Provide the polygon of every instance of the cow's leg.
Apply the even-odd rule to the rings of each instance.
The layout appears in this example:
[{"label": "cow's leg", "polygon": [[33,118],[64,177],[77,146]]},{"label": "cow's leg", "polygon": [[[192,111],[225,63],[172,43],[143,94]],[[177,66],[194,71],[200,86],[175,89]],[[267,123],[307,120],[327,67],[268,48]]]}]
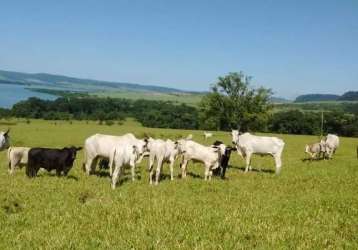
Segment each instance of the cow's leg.
[{"label": "cow's leg", "polygon": [[121,174],[122,168],[122,166],[121,165],[117,165],[116,164],[115,169],[112,175],[112,189],[115,189],[116,185],[116,184],[118,181]]},{"label": "cow's leg", "polygon": [[174,163],[174,159],[170,159],[170,166],[169,164],[170,169],[171,181],[175,180],[174,179],[173,173],[174,169],[173,171]]},{"label": "cow's leg", "polygon": [[210,165],[209,164],[205,164],[205,168],[204,179],[206,182],[209,178],[210,174]]},{"label": "cow's leg", "polygon": [[157,163],[156,176],[155,185],[158,185],[160,176],[161,170],[163,163],[163,159],[162,157],[158,159],[157,158]]},{"label": "cow's leg", "polygon": [[131,174],[133,183],[136,179],[135,176],[135,166],[136,166],[134,162],[130,164],[131,168]]},{"label": "cow's leg", "polygon": [[85,165],[85,170],[88,176],[89,175],[91,174],[94,173],[96,165],[97,164],[96,157],[89,157],[88,155],[88,159],[87,157]]},{"label": "cow's leg", "polygon": [[225,165],[221,167],[221,179],[225,179],[225,175],[227,166]]},{"label": "cow's leg", "polygon": [[186,170],[188,162],[189,161],[185,158],[184,157],[181,165],[182,175],[181,174],[182,178],[186,178]]},{"label": "cow's leg", "polygon": [[155,158],[155,156],[151,154],[149,157],[148,165],[149,175],[149,179],[151,185],[152,183],[154,171],[153,167]]},{"label": "cow's leg", "polygon": [[282,164],[281,159],[281,153],[277,154],[274,155],[274,156],[276,168],[276,174],[279,174],[280,173]]},{"label": "cow's leg", "polygon": [[15,171],[16,164],[16,160],[14,159],[12,160],[10,160],[9,163],[9,174],[12,175]]},{"label": "cow's leg", "polygon": [[213,171],[211,168],[209,171],[209,180],[211,180],[212,179]]},{"label": "cow's leg", "polygon": [[245,173],[247,173],[251,164],[251,153],[247,153],[245,158],[246,160],[246,164]]}]

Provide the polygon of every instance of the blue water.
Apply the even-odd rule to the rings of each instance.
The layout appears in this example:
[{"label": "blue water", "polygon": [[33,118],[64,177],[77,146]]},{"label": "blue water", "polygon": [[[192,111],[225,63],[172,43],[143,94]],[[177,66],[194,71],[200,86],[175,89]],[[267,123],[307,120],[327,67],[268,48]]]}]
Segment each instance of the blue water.
[{"label": "blue water", "polygon": [[25,89],[27,86],[11,84],[0,84],[0,107],[5,108],[10,108],[16,103],[22,100],[26,100],[30,97],[36,97],[47,100],[53,100],[57,98],[57,96],[52,95],[43,93],[39,93],[31,91],[27,89]]}]

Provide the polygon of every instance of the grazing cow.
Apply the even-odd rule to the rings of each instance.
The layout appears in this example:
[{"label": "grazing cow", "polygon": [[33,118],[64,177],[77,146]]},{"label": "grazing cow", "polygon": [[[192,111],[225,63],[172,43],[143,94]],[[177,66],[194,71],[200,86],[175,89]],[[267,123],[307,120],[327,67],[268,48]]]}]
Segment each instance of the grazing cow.
[{"label": "grazing cow", "polygon": [[305,153],[309,154],[311,160],[316,159],[322,158],[321,157],[322,154],[323,158],[324,158],[326,150],[326,144],[324,140],[321,140],[321,142],[319,142],[308,145],[305,146]]},{"label": "grazing cow", "polygon": [[139,151],[137,147],[137,146],[130,144],[126,143],[122,143],[115,146],[110,154],[109,164],[111,169],[114,164],[114,171],[112,175],[112,189],[115,189],[117,183],[122,172],[122,169],[127,165],[131,165],[132,181],[136,180],[135,179],[135,164],[139,156]]},{"label": "grazing cow", "polygon": [[[231,151],[236,149],[228,146],[225,146],[225,152],[222,156],[221,154],[220,165],[218,169],[213,170],[213,174],[216,175],[220,175],[222,179],[225,179],[226,168],[227,169],[231,154]],[[215,141],[213,144],[213,146],[225,145],[222,143],[224,142],[219,141]]]},{"label": "grazing cow", "polygon": [[43,168],[50,172],[51,170],[56,169],[56,176],[61,176],[62,171],[65,177],[73,166],[73,164],[76,158],[77,151],[81,150],[83,147],[71,147],[66,147],[62,149],[42,148],[31,148],[28,153],[28,163],[26,167],[26,175],[31,178],[36,177],[39,169]]},{"label": "grazing cow", "polygon": [[250,169],[252,169],[251,164],[251,158],[252,154],[266,155],[270,155],[274,157],[275,161],[276,169],[276,174],[279,174],[281,169],[282,164],[281,159],[282,152],[284,148],[285,143],[281,139],[274,137],[267,137],[251,135],[250,133],[246,133],[240,134],[238,130],[232,130],[232,141],[236,146],[239,155],[240,155],[246,160],[246,164],[245,173]]},{"label": "grazing cow", "polygon": [[29,147],[9,147],[7,154],[8,158],[8,164],[9,174],[13,174],[17,166],[21,167],[27,164],[28,160],[28,153],[30,149]]},{"label": "grazing cow", "polygon": [[326,153],[329,159],[332,159],[333,153],[334,155],[336,151],[339,146],[339,137],[337,135],[329,134],[326,137],[325,144],[326,142]]},{"label": "grazing cow", "polygon": [[204,163],[205,169],[205,180],[211,180],[212,174],[212,170],[218,168],[220,164],[220,158],[225,152],[225,147],[223,144],[218,146],[210,146],[212,147],[205,146],[190,140],[181,139],[177,141],[178,145],[179,152],[183,155],[181,166],[182,172],[182,178],[186,178],[186,171],[187,165],[190,160],[197,161]]},{"label": "grazing cow", "polygon": [[0,151],[7,149],[10,147],[10,143],[9,128],[6,132],[0,131]]},{"label": "grazing cow", "polygon": [[168,162],[170,167],[171,179],[172,180],[174,180],[173,173],[173,167],[175,160],[178,155],[178,144],[169,139],[165,141],[158,139],[149,138],[148,142],[149,158],[149,163],[148,167],[150,171],[150,175],[149,176],[150,180],[150,184],[152,184],[152,182],[154,171],[153,164],[156,159],[157,163],[155,183],[157,185],[159,181],[160,175],[161,170],[164,162]]},{"label": "grazing cow", "polygon": [[[104,158],[109,159],[114,147],[120,144],[128,144],[137,146],[139,157],[144,153],[146,149],[147,139],[142,140],[138,139],[131,133],[128,133],[122,136],[113,136],[109,135],[97,134],[91,136],[85,140],[84,149],[85,150],[84,155],[85,156],[83,165],[83,169],[88,175],[94,172],[99,158]],[[110,164],[110,176],[112,176],[112,167]]]},{"label": "grazing cow", "polygon": [[204,132],[204,136],[205,140],[206,140],[214,135],[213,134],[213,133],[208,132]]}]

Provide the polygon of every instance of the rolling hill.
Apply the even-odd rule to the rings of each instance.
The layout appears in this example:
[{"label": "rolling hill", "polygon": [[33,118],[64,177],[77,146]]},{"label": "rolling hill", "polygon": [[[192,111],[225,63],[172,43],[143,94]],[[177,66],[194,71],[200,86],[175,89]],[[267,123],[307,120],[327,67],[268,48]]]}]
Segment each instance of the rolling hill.
[{"label": "rolling hill", "polygon": [[86,79],[43,73],[25,73],[8,71],[0,70],[0,83],[6,83],[31,85],[39,87],[62,88],[68,89],[67,88],[92,92],[99,91],[107,90],[108,89],[115,90],[115,89],[127,91],[133,91],[137,92],[140,91],[147,92],[168,93],[199,94],[195,92],[188,91],[172,88],[150,85],[132,83],[103,81],[99,80]]}]

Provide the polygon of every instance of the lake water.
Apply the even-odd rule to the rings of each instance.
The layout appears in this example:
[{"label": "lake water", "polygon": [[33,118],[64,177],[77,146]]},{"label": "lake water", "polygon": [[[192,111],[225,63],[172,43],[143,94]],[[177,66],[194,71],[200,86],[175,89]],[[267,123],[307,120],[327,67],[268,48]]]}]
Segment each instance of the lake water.
[{"label": "lake water", "polygon": [[0,84],[0,107],[5,108],[10,108],[16,103],[22,100],[26,100],[30,97],[36,97],[47,100],[53,100],[57,98],[57,96],[41,93],[34,92],[24,88],[28,87],[27,86],[11,84]]}]

